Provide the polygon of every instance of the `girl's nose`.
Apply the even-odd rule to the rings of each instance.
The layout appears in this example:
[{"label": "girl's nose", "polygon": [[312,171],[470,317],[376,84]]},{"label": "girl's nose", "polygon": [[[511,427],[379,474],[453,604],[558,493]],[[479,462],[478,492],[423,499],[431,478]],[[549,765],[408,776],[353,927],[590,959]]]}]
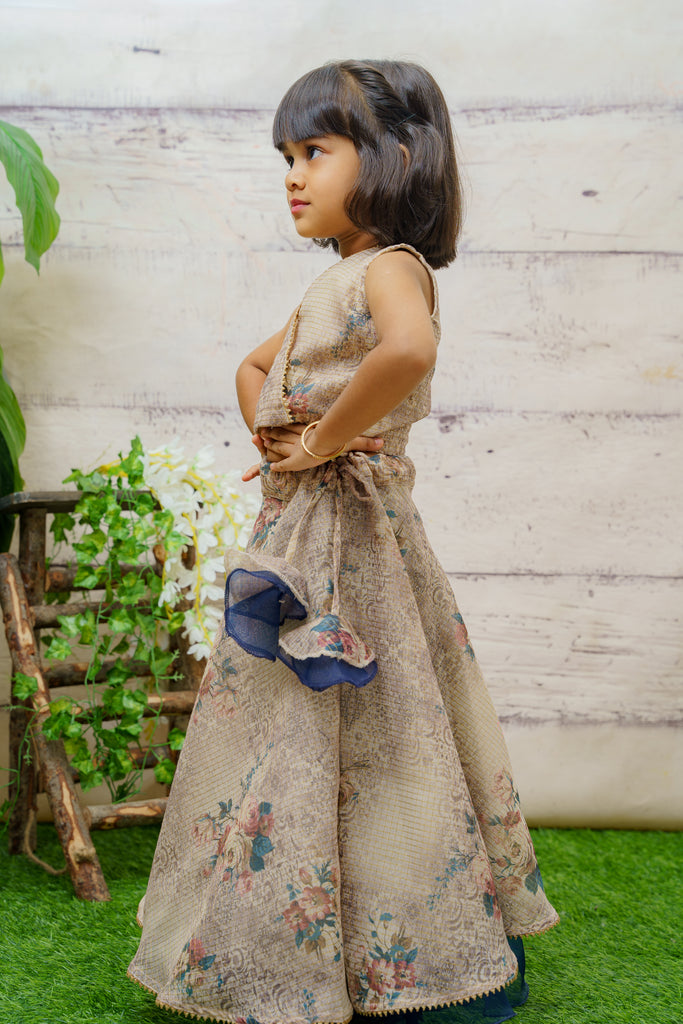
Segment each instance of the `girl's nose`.
[{"label": "girl's nose", "polygon": [[287,190],[290,191],[296,188],[300,188],[302,184],[302,181],[300,169],[300,165],[294,162],[285,175],[285,185]]}]

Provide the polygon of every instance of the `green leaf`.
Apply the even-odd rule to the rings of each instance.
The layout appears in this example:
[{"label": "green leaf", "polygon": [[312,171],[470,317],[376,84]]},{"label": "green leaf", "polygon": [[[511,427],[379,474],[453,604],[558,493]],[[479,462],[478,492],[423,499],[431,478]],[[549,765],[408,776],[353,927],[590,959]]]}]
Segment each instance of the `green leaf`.
[{"label": "green leaf", "polygon": [[137,515],[141,517],[154,512],[156,505],[155,500],[151,494],[147,492],[143,492],[135,495],[133,507]]},{"label": "green leaf", "polygon": [[[41,150],[29,134],[22,129],[0,120],[0,162],[4,165],[9,183],[13,187],[17,204],[22,216],[26,260],[39,272],[40,258],[53,242],[59,230],[60,222],[54,203],[59,191],[58,182],[43,162]],[[2,269],[0,265],[0,282],[2,278]]]},{"label": "green leaf", "polygon": [[[87,477],[79,475],[77,483],[79,489],[88,492],[79,502],[76,507],[76,511],[83,521],[93,528],[97,528],[105,515],[107,502],[105,497],[102,493],[102,484],[92,478],[102,476],[96,472]],[[105,483],[104,478],[100,478]]]},{"label": "green leaf", "polygon": [[132,670],[125,665],[121,659],[117,659],[114,665],[107,673],[107,677],[108,683],[112,686],[120,685],[126,682],[133,674]]},{"label": "green leaf", "polygon": [[[12,391],[1,375],[1,349],[0,351],[0,497],[21,490],[23,482],[18,468],[18,456],[23,446],[23,438],[17,451],[13,427],[15,414],[12,406],[16,407],[16,415],[23,425],[23,420]],[[9,551],[16,520],[15,514],[3,513],[0,517],[0,551]]]},{"label": "green leaf", "polygon": [[124,734],[132,740],[138,737],[144,728],[144,722],[140,719],[135,719],[131,720],[126,716],[117,727],[119,733]]},{"label": "green leaf", "polygon": [[140,717],[148,705],[148,695],[143,691],[138,689],[134,691],[124,690],[123,695],[122,703],[124,711],[129,715],[133,715],[136,717]]},{"label": "green leaf", "polygon": [[155,527],[158,531],[164,534],[173,527],[174,519],[173,513],[167,509],[155,511],[152,520]]},{"label": "green leaf", "polygon": [[107,542],[107,538],[104,532],[98,527],[88,534],[84,535],[79,542],[73,542],[73,548],[76,553],[79,564],[96,558],[104,549]]},{"label": "green leaf", "polygon": [[50,528],[50,530],[53,534],[57,542],[62,542],[66,540],[66,532],[73,530],[76,522],[73,516],[67,513],[55,513]]},{"label": "green leaf", "polygon": [[102,784],[104,780],[104,773],[100,770],[97,769],[91,772],[80,772],[80,783],[81,787],[84,792],[96,787]]},{"label": "green leaf", "polygon": [[14,683],[12,691],[15,698],[19,700],[25,700],[37,692],[38,688],[37,680],[33,677],[20,672],[16,672],[13,677]]},{"label": "green leaf", "polygon": [[184,625],[184,614],[181,610],[177,612],[173,612],[168,618],[166,624],[169,633],[172,635],[182,628]]},{"label": "green leaf", "polygon": [[118,728],[112,729],[105,729],[100,732],[100,738],[104,744],[110,751],[127,749],[129,741],[129,736],[119,733]]},{"label": "green leaf", "polygon": [[56,740],[62,737],[71,723],[71,716],[66,712],[53,714],[51,708],[51,716],[45,720],[42,727],[42,731],[48,740]]},{"label": "green leaf", "polygon": [[90,608],[83,613],[76,616],[76,623],[80,633],[80,643],[86,645],[91,645],[97,636],[97,622],[94,610]]},{"label": "green leaf", "polygon": [[65,736],[72,740],[81,737],[82,733],[82,727],[81,723],[73,719],[63,730]]},{"label": "green leaf", "polygon": [[172,529],[164,538],[164,544],[168,554],[172,554],[176,553],[184,547],[188,546],[189,542],[187,537]]},{"label": "green leaf", "polygon": [[155,677],[158,677],[165,674],[174,662],[176,655],[176,651],[163,651],[156,646],[152,651],[149,661],[151,670]]},{"label": "green leaf", "polygon": [[104,768],[107,775],[113,780],[118,780],[124,778],[132,770],[134,766],[130,755],[126,749],[110,749],[105,761]]},{"label": "green leaf", "polygon": [[123,695],[125,691],[122,686],[113,686],[105,689],[102,694],[102,700],[103,706],[108,713],[114,716],[123,715]]},{"label": "green leaf", "polygon": [[62,633],[69,638],[74,638],[79,635],[81,631],[77,620],[82,616],[70,616],[60,615],[57,618]]},{"label": "green leaf", "polygon": [[185,737],[185,735],[179,728],[172,728],[168,735],[168,744],[171,750],[178,750],[182,749]]},{"label": "green leaf", "polygon": [[50,641],[45,652],[45,656],[50,659],[59,660],[64,660],[71,655],[71,646],[66,638],[57,636],[53,636]]},{"label": "green leaf", "polygon": [[115,609],[110,616],[108,620],[108,624],[109,628],[112,633],[127,633],[132,631],[136,624],[135,613],[125,608]]},{"label": "green leaf", "polygon": [[88,773],[94,771],[96,767],[93,760],[86,740],[82,736],[77,738],[67,738],[64,742],[65,751],[72,765],[79,773]]},{"label": "green leaf", "polygon": [[126,520],[122,520],[123,525],[121,530],[110,531],[110,534],[116,542],[113,553],[118,560],[124,562],[136,562],[141,554],[148,550],[148,545],[139,541],[129,535],[129,525]]},{"label": "green leaf", "polygon": [[148,593],[148,589],[144,580],[137,573],[128,573],[122,580],[118,590],[118,598],[121,603],[127,605],[135,604]]},{"label": "green leaf", "polygon": [[170,759],[164,758],[154,766],[154,774],[157,781],[161,784],[170,785],[173,780],[175,772],[175,765]]},{"label": "green leaf", "polygon": [[145,613],[136,608],[130,608],[130,614],[136,624],[139,628],[143,636],[150,638],[154,636],[156,629],[156,620],[154,615]]},{"label": "green leaf", "polygon": [[98,574],[89,566],[80,566],[77,571],[74,580],[74,586],[86,589],[94,589],[100,581]]},{"label": "green leaf", "polygon": [[3,375],[3,353],[0,347],[0,433],[5,439],[13,460],[18,461],[25,445],[26,433],[26,426],[14,392]]}]

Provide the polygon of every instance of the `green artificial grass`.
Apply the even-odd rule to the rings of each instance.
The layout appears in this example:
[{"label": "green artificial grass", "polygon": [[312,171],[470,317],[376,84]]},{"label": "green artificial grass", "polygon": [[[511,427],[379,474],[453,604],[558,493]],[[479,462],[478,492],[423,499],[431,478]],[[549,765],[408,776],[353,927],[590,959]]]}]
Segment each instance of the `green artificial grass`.
[{"label": "green artificial grass", "polygon": [[[549,896],[563,918],[560,927],[526,941],[527,975],[532,990],[528,1004],[517,1011],[519,1024],[670,1024],[683,1020],[681,933],[683,906],[680,868],[683,861],[683,833],[540,829],[532,833]],[[8,857],[4,836],[0,838],[0,915],[2,963],[0,974],[0,1024],[172,1024],[184,1018],[155,1006],[153,996],[126,979],[126,967],[136,948],[139,932],[134,920],[138,899],[143,895],[158,833],[151,827],[95,834],[94,839],[112,895],[111,903],[85,903],[74,898],[68,877],[51,878],[23,857]],[[61,863],[59,847],[52,826],[39,826],[39,855],[55,864]],[[441,1010],[429,1015],[430,1024],[457,1024],[456,1010]]]}]

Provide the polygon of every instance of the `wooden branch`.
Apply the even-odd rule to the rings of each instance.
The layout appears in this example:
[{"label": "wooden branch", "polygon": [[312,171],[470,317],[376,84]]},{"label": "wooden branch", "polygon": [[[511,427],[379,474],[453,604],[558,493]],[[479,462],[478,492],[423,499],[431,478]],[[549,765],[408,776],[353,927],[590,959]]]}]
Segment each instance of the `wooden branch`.
[{"label": "wooden branch", "polygon": [[20,515],[20,545],[19,562],[26,591],[27,598],[30,604],[36,604],[42,602],[45,590],[46,536],[46,513],[44,508],[24,509]]},{"label": "wooden branch", "polygon": [[146,718],[160,712],[165,715],[177,715],[188,714],[192,711],[196,697],[195,691],[167,691],[159,694],[155,693],[150,694],[147,708],[144,714]]},{"label": "wooden branch", "polygon": [[46,792],[76,895],[80,898],[92,900],[108,900],[110,896],[73,783],[62,741],[48,741],[42,732],[42,724],[49,713],[50,695],[38,661],[35,637],[31,626],[29,606],[18,563],[15,556],[3,552],[0,556],[0,601],[14,671],[23,673],[35,679],[38,687],[32,698],[33,707],[36,713],[32,720],[31,728]]},{"label": "wooden branch", "polygon": [[166,798],[159,798],[142,801],[108,805],[99,805],[86,808],[85,813],[90,829],[112,829],[161,822],[168,802]]},{"label": "wooden branch", "polygon": [[[0,498],[0,512],[19,513],[29,510],[40,510],[51,513],[63,513],[72,512],[85,493],[74,489],[74,491],[42,492],[17,492]],[[128,510],[133,506],[127,492],[116,492],[120,507],[124,510]],[[141,490],[132,492],[134,496],[150,492]]]}]

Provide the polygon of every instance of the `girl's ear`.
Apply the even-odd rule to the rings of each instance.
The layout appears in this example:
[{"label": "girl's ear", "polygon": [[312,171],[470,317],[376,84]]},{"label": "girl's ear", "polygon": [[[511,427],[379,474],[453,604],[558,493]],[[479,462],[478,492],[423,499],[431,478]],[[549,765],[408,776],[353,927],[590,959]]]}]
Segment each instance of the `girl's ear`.
[{"label": "girl's ear", "polygon": [[406,146],[402,144],[399,144],[399,149],[401,150],[403,161],[404,169],[407,168],[410,162],[410,155],[408,150]]}]

